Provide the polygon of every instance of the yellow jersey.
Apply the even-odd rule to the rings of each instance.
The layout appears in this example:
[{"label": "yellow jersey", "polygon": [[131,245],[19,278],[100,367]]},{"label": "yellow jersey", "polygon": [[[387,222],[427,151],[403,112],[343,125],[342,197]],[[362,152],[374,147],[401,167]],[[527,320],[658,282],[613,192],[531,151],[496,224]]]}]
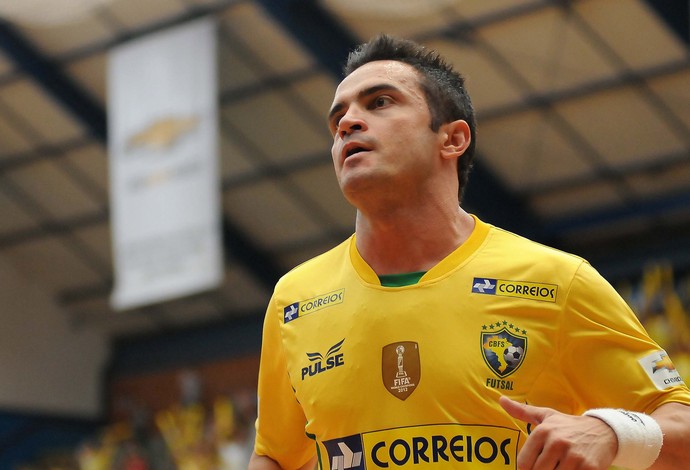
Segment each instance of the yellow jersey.
[{"label": "yellow jersey", "polygon": [[285,469],[296,469],[317,454],[321,469],[470,469],[475,470],[516,469],[516,457],[529,432],[527,425],[510,417],[498,404],[500,394],[532,405],[549,407],[574,415],[595,407],[617,407],[649,413],[664,402],[690,403],[690,393],[664,351],[648,337],[638,319],[613,288],[583,259],[528,240],[475,219],[475,228],[469,239],[411,286],[385,288],[357,251],[354,236],[337,247],[291,270],[277,284],[265,317],[258,390],[259,404],[255,452],[271,457]]}]

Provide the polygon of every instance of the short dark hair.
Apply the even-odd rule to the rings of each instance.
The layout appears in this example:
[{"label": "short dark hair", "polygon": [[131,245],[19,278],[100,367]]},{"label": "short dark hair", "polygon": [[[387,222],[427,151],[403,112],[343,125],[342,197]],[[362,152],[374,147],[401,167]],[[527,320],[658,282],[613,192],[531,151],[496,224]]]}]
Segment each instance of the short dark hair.
[{"label": "short dark hair", "polygon": [[431,128],[435,133],[442,124],[461,119],[466,121],[469,125],[471,137],[470,145],[458,161],[459,202],[461,200],[472,165],[476,143],[476,120],[470,97],[464,85],[466,80],[435,51],[429,49],[413,41],[382,34],[355,48],[349,55],[343,69],[344,75],[347,76],[360,67],[370,62],[382,60],[393,60],[408,64],[415,68],[421,76],[420,85],[425,94],[431,117]]}]

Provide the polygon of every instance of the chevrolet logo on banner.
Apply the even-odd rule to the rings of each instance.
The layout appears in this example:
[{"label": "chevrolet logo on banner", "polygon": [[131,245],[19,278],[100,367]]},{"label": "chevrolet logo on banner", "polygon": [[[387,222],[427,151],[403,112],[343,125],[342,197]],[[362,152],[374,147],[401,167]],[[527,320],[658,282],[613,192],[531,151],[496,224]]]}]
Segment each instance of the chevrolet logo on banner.
[{"label": "chevrolet logo on banner", "polygon": [[174,145],[183,136],[192,132],[198,127],[200,119],[195,116],[190,117],[167,117],[156,121],[128,139],[128,149],[133,149],[141,147],[146,147],[152,150],[164,150]]}]

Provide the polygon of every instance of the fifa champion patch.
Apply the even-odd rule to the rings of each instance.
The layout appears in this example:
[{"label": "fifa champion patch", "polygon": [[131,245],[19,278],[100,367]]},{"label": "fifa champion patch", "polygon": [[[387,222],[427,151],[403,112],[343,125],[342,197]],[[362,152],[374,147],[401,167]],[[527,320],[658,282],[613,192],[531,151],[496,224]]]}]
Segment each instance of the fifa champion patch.
[{"label": "fifa champion patch", "polygon": [[421,378],[421,365],[419,347],[417,342],[405,341],[390,344],[383,347],[382,352],[382,379],[387,391],[397,398],[403,401],[407,399],[415,390]]},{"label": "fifa champion patch", "polygon": [[482,357],[491,370],[499,379],[488,377],[486,383],[487,387],[505,390],[513,390],[513,382],[505,379],[519,369],[523,363],[527,352],[527,331],[507,321],[503,321],[487,325],[483,325],[480,337]]},{"label": "fifa champion patch", "polygon": [[475,277],[472,282],[471,293],[479,294],[519,298],[547,302],[555,303],[558,291],[558,286],[553,284],[539,283],[524,281],[517,281],[489,278]]}]

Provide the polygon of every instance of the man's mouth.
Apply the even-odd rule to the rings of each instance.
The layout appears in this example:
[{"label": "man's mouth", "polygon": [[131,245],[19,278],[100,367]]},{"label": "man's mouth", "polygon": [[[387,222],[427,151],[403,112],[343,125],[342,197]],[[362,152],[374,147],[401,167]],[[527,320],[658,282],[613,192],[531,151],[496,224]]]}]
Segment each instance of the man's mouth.
[{"label": "man's mouth", "polygon": [[346,151],[346,157],[349,157],[357,153],[364,151],[366,151],[366,149],[362,147],[355,147]]},{"label": "man's mouth", "polygon": [[358,144],[354,144],[346,146],[343,153],[344,159],[346,159],[358,153],[371,151],[370,150],[370,149]]}]

